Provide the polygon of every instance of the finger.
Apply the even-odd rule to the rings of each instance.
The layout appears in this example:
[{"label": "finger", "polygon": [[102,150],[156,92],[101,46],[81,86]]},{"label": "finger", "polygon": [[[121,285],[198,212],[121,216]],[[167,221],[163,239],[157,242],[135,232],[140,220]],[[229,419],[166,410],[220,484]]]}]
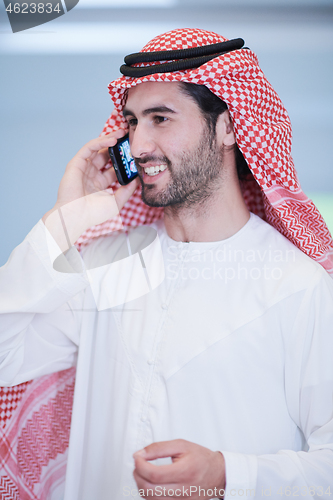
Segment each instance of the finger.
[{"label": "finger", "polygon": [[118,180],[117,179],[116,174],[113,168],[109,168],[109,169],[103,172],[102,173],[102,174],[106,181],[106,186],[109,186]]},{"label": "finger", "polygon": [[95,191],[102,191],[113,185],[117,179],[116,180],[116,175],[113,169],[109,169],[108,171],[102,172],[99,171],[92,181],[93,189]]},{"label": "finger", "polygon": [[125,129],[120,129],[115,132],[97,138],[90,141],[81,148],[76,155],[77,159],[87,160],[92,154],[97,152],[107,147],[114,146],[119,138],[123,137],[126,133]]},{"label": "finger", "polygon": [[110,157],[108,148],[105,148],[101,150],[93,157],[92,162],[95,167],[99,170],[103,168],[104,167],[108,168],[108,162],[110,162],[109,168],[110,166],[111,168],[112,164],[110,160]]},{"label": "finger", "polygon": [[160,442],[156,442],[149,445],[142,450],[138,451],[133,456],[135,457],[137,453],[142,456],[147,460],[153,460],[158,458],[171,457],[179,456],[187,451],[189,447],[189,442],[185,440],[179,439],[167,441]]},{"label": "finger", "polygon": [[139,455],[135,457],[135,470],[137,475],[144,480],[150,483],[155,485],[159,484],[176,483],[182,482],[183,471],[183,467],[181,462],[176,462],[166,465],[155,465],[147,461]]},{"label": "finger", "polygon": [[122,186],[118,189],[115,192],[115,196],[116,200],[119,210],[120,211],[135,191],[140,184],[140,181],[136,178],[128,184],[124,186]]}]

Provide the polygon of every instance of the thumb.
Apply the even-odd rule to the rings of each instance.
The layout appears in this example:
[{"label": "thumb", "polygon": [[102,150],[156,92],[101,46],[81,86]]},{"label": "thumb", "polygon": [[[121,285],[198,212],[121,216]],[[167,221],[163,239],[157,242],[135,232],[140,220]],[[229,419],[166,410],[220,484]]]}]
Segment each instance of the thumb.
[{"label": "thumb", "polygon": [[133,194],[140,184],[140,182],[138,178],[136,178],[136,179],[129,183],[129,184],[122,186],[115,191],[113,191],[119,211],[123,208],[125,204]]},{"label": "thumb", "polygon": [[187,442],[184,440],[178,439],[176,440],[166,441],[153,443],[144,448],[145,449],[140,450],[133,455],[135,459],[136,456],[144,458],[146,460],[153,460],[158,458],[173,457],[178,457],[184,453],[185,453],[187,448],[186,445]]}]

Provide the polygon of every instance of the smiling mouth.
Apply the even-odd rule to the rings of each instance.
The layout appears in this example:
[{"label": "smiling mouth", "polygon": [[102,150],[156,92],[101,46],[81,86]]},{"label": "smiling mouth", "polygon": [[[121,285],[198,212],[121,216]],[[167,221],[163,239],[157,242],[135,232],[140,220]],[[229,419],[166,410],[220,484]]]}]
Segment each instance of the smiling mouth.
[{"label": "smiling mouth", "polygon": [[167,166],[166,164],[162,164],[160,165],[144,167],[143,168],[144,172],[149,176],[154,176],[166,170]]}]

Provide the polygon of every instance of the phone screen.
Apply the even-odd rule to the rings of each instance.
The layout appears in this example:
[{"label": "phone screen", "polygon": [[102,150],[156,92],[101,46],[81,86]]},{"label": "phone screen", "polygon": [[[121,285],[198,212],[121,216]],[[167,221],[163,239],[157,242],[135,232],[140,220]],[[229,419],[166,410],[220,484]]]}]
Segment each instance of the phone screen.
[{"label": "phone screen", "polygon": [[118,140],[116,145],[113,147],[109,147],[109,154],[117,176],[118,181],[122,185],[126,185],[137,177],[138,173],[134,160],[131,154],[129,142],[128,133],[126,136]]},{"label": "phone screen", "polygon": [[129,142],[128,138],[125,138],[121,143],[120,141],[118,145],[120,157],[122,161],[124,168],[126,176],[129,181],[136,177],[137,173],[138,172],[133,158],[131,154]]}]

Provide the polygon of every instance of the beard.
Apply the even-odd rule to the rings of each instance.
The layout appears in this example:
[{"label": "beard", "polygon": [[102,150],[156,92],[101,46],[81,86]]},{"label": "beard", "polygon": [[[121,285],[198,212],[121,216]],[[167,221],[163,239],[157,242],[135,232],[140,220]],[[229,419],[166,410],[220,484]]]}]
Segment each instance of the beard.
[{"label": "beard", "polygon": [[219,185],[219,181],[222,175],[223,170],[222,166],[223,148],[219,148],[216,143],[215,133],[211,132],[206,125],[198,146],[192,151],[182,152],[177,158],[177,162],[173,163],[165,156],[158,157],[154,156],[147,156],[144,158],[135,158],[136,164],[143,168],[144,164],[150,162],[162,163],[167,165],[170,176],[169,184],[161,190],[157,189],[156,184],[145,184],[139,171],[139,177],[142,187],[142,199],[148,206],[155,207],[160,207],[189,208],[205,202],[215,192]]}]

